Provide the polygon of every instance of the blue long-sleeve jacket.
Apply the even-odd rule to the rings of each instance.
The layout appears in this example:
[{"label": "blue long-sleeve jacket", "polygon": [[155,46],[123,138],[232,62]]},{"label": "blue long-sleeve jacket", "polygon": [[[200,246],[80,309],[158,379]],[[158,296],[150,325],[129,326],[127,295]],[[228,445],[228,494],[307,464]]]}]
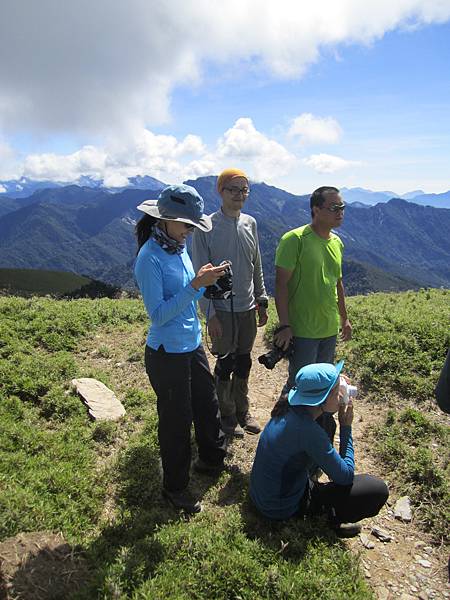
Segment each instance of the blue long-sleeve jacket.
[{"label": "blue long-sleeve jacket", "polygon": [[266,426],[260,437],[250,478],[250,495],[258,510],[268,518],[280,520],[289,518],[297,512],[308,481],[309,469],[314,465],[319,466],[334,483],[347,486],[353,482],[354,472],[354,457],[351,430],[350,426],[340,427],[340,450],[338,454],[332,445],[325,431],[318,425],[307,411],[299,407],[290,407],[285,416],[272,418]]},{"label": "blue long-sleeve jacket", "polygon": [[150,238],[141,248],[136,259],[134,272],[148,314],[151,320],[151,324],[147,337],[147,345],[154,349],[158,349],[162,344],[166,352],[180,353],[189,352],[196,349],[201,344],[201,326],[198,318],[196,301],[202,294],[205,289],[195,290],[190,283],[195,275],[190,258],[185,248],[181,254],[169,254]]}]

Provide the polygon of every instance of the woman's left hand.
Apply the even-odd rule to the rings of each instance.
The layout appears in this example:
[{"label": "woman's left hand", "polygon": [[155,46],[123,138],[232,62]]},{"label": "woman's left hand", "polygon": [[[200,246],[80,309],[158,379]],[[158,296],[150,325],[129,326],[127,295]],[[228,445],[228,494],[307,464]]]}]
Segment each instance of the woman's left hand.
[{"label": "woman's left hand", "polygon": [[352,425],[354,413],[353,412],[353,404],[350,398],[348,405],[343,404],[339,406],[338,415],[340,426],[350,426]]}]

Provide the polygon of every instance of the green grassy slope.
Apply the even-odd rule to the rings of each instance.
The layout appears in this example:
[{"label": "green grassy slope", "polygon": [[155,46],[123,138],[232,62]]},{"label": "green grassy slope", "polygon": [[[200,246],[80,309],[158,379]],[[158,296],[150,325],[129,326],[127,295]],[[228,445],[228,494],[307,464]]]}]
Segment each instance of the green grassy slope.
[{"label": "green grassy slope", "polygon": [[354,329],[354,338],[349,344],[341,344],[338,353],[346,359],[348,369],[358,380],[377,410],[377,406],[390,407],[384,422],[373,430],[374,451],[388,471],[395,473],[394,484],[400,493],[409,494],[417,508],[416,517],[425,529],[432,532],[437,539],[450,540],[448,524],[450,520],[450,428],[441,423],[441,413],[437,410],[433,394],[450,342],[450,290],[422,290],[400,294],[377,294],[349,299],[350,316]]},{"label": "green grassy slope", "polygon": [[[363,599],[373,597],[358,569],[358,561],[319,521],[269,524],[254,513],[247,499],[248,475],[236,469],[222,474],[218,480],[193,479],[204,498],[205,512],[185,522],[161,501],[155,398],[148,385],[142,359],[147,319],[140,300],[67,300],[0,298],[0,537],[0,541],[21,532],[40,530],[61,531],[68,540],[80,546],[90,567],[91,579],[77,597],[163,599],[261,599]],[[448,318],[450,291],[436,290],[350,298],[348,304],[354,327],[354,341],[338,348],[338,357],[346,357],[346,369],[358,381],[376,410],[385,405],[392,407],[373,434],[373,448],[387,472],[394,472],[397,491],[411,495],[419,521],[439,539],[445,538],[449,501],[449,461],[448,427],[444,427],[432,407],[433,386],[449,343]],[[94,376],[113,388],[126,406],[127,416],[118,423],[92,423],[68,384],[74,376]]]},{"label": "green grassy slope", "polygon": [[26,292],[38,295],[43,294],[64,294],[72,292],[90,283],[91,279],[70,272],[27,269],[0,269],[0,289],[10,290],[13,292]]},{"label": "green grassy slope", "polygon": [[[246,497],[248,475],[236,469],[222,474],[218,480],[193,479],[204,498],[207,510],[186,522],[161,500],[155,400],[145,375],[142,357],[147,319],[139,300],[58,301],[46,299],[0,298],[0,513],[0,540],[24,531],[46,530],[61,531],[70,542],[78,544],[90,566],[91,580],[76,596],[81,598],[204,599],[291,599],[305,597],[312,599],[367,599],[373,597],[358,569],[358,561],[320,521],[270,524],[260,519],[250,507]],[[127,416],[118,423],[93,423],[88,420],[85,409],[70,390],[69,381],[75,376],[95,376],[115,389],[127,409]],[[233,502],[223,501],[225,490],[233,490]],[[119,354],[122,362],[115,366]]]}]

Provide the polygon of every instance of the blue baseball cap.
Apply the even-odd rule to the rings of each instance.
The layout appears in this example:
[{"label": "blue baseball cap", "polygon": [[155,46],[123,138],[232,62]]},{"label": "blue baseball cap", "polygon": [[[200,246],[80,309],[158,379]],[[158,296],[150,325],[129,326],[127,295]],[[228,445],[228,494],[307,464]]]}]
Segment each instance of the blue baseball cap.
[{"label": "blue baseball cap", "polygon": [[344,365],[344,361],[342,360],[335,365],[328,363],[319,363],[307,365],[301,368],[298,372],[295,379],[295,385],[288,394],[288,398],[289,404],[294,405],[317,406],[325,401],[329,393],[336,383]]},{"label": "blue baseball cap", "polygon": [[210,217],[203,214],[204,206],[204,202],[202,197],[195,188],[184,184],[172,185],[163,189],[156,200],[152,199],[146,200],[136,208],[153,217],[164,220],[173,221],[181,221],[192,225],[204,231],[210,231],[212,228],[212,223]]}]

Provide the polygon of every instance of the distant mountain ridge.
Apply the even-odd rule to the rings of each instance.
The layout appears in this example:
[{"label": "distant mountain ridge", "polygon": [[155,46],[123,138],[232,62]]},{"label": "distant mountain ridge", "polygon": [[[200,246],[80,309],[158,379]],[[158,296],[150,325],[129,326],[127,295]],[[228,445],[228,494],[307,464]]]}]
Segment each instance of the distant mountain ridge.
[{"label": "distant mountain ridge", "polygon": [[[105,186],[103,179],[97,180],[87,176],[80,177],[77,181],[72,182],[38,181],[23,177],[17,180],[0,181],[0,197],[1,205],[6,198],[12,199],[27,198],[39,190],[51,189],[74,186],[100,190],[112,193],[118,193],[128,189],[144,189],[158,193],[166,184],[148,175],[138,176],[130,177],[126,186],[112,188]],[[426,193],[422,190],[416,190],[401,194],[391,191],[374,191],[360,187],[349,188],[343,187],[341,190],[347,202],[352,203],[356,202],[367,205],[374,205],[380,202],[387,202],[394,198],[399,198],[423,205],[428,205],[440,208],[450,208],[450,190],[442,193]],[[0,216],[5,213],[0,204]]]},{"label": "distant mountain ridge", "polygon": [[450,191],[437,194],[427,194],[421,190],[417,190],[400,195],[393,192],[386,191],[376,192],[362,188],[350,188],[350,189],[343,187],[341,191],[345,199],[349,203],[358,203],[366,205],[374,205],[380,202],[387,202],[394,198],[398,198],[412,202],[416,204],[427,206],[432,206],[438,208],[450,208]]},{"label": "distant mountain ridge", "polygon": [[86,176],[80,177],[76,182],[57,182],[48,180],[38,181],[23,177],[18,180],[12,180],[0,181],[0,200],[2,200],[2,193],[10,199],[26,198],[40,190],[56,189],[74,186],[95,189],[116,193],[129,189],[142,189],[159,192],[161,188],[166,185],[162,182],[150,176],[138,176],[129,178],[127,185],[118,187],[110,188],[104,185],[103,179],[97,180]]},{"label": "distant mountain ridge", "polygon": [[[28,198],[10,198],[0,194],[0,268],[28,268],[70,271],[121,286],[133,286],[132,266],[135,254],[134,225],[140,214],[135,208],[144,199],[155,197],[164,184],[152,179],[152,189],[127,189],[120,191],[91,187],[68,186],[36,191]],[[398,198],[374,206],[349,204],[343,226],[337,232],[345,244],[346,271],[352,278],[352,290],[359,293],[381,289],[406,289],[419,286],[450,286],[450,210],[421,206]],[[310,222],[309,196],[299,196],[263,183],[252,183],[250,196],[244,211],[256,217],[267,287],[273,294],[275,273],[274,256],[278,241],[283,232]],[[199,190],[205,200],[205,212],[210,213],[219,208],[220,199],[215,189],[216,177],[203,177],[187,182]],[[144,185],[145,181],[136,181],[136,185]]]}]

